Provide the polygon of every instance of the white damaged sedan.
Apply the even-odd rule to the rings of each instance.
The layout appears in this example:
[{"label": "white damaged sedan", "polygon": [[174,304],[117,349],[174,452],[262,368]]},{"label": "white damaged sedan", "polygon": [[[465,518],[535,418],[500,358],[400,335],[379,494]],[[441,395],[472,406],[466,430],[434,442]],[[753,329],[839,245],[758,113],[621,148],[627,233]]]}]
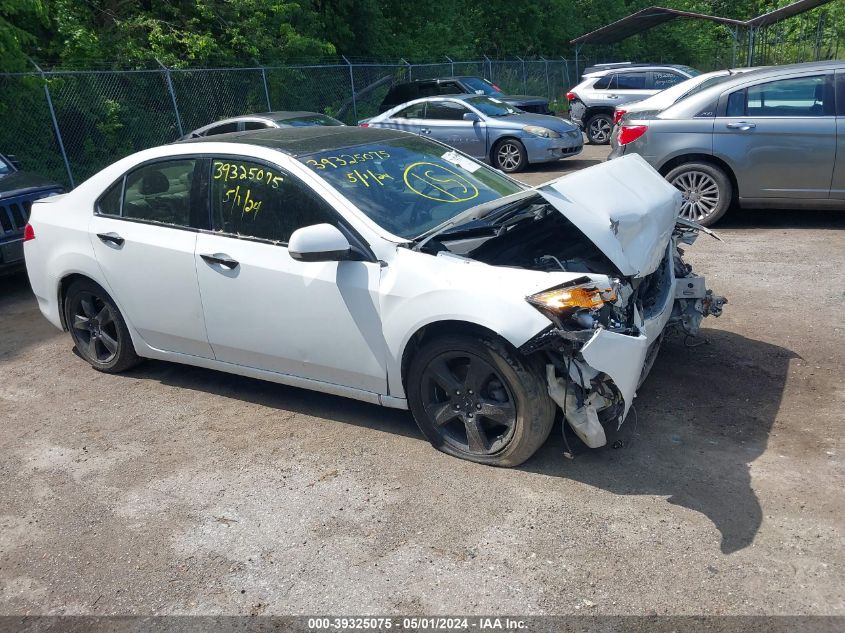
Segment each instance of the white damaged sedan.
[{"label": "white damaged sedan", "polygon": [[149,149],[120,160],[66,194],[34,203],[24,245],[28,276],[43,314],[56,326],[69,331],[79,355],[99,371],[119,373],[146,357],[199,366],[410,410],[424,435],[440,450],[468,460],[510,467],[527,460],[547,439],[558,409],[588,447],[604,445],[606,425],[621,425],[670,325],[694,335],[703,317],[720,313],[724,298],[714,295],[683,260],[677,243],[695,240],[697,226],[677,223],[681,194],[636,155],[592,167],[531,189],[444,145],[395,130],[322,127],[237,133]]}]

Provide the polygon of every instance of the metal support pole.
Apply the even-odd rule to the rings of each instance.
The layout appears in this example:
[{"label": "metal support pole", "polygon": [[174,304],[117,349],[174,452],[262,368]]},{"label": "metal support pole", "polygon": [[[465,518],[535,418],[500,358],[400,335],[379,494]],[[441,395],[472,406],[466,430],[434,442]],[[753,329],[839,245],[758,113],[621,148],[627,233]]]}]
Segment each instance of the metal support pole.
[{"label": "metal support pole", "polygon": [[455,64],[453,60],[448,56],[443,56],[450,62],[451,66],[451,76],[455,77]]},{"label": "metal support pole", "polygon": [[755,38],[756,30],[754,26],[749,27],[748,34],[748,42],[747,57],[746,66],[753,66],[754,60],[754,54]]},{"label": "metal support pole", "polygon": [[561,56],[561,60],[563,61],[564,65],[564,70],[566,81],[566,88],[568,92],[572,85],[569,71],[568,60]]},{"label": "metal support pole", "polygon": [[580,45],[576,45],[575,50],[575,71],[576,81],[579,76],[579,55],[581,46]]},{"label": "metal support pole", "polygon": [[50,114],[57,142],[66,170],[71,188],[75,187],[75,184],[72,173],[55,112],[51,96],[44,71],[31,59],[29,60],[38,71],[42,79],[46,100]]},{"label": "metal support pole", "polygon": [[549,73],[549,65],[548,61],[544,57],[540,56],[540,59],[544,62],[544,66],[545,76],[547,88],[547,96],[550,101],[555,99],[552,94]]},{"label": "metal support pole", "polygon": [[176,98],[171,79],[170,69],[163,64],[156,58],[155,60],[165,72],[165,77],[174,110],[178,130],[180,138],[184,133],[180,115],[177,104]]},{"label": "metal support pole", "polygon": [[353,114],[357,124],[358,115],[357,110],[357,101],[354,78],[353,68],[351,62],[343,55],[341,56],[348,66],[351,92],[352,100]]},{"label": "metal support pole", "polygon": [[494,82],[492,71],[492,65],[491,61],[486,54],[483,56],[488,66],[488,71],[489,81]]},{"label": "metal support pole", "polygon": [[408,61],[403,58],[400,58],[400,61],[406,64],[408,73],[408,81],[412,81],[412,66]]},{"label": "metal support pole", "polygon": [[271,102],[269,94],[268,86],[265,69],[263,66],[260,66],[263,84],[267,105],[268,112],[271,112],[272,110]]},{"label": "metal support pole", "polygon": [[528,91],[527,88],[527,84],[526,65],[524,59],[518,56],[517,55],[517,59],[521,62],[522,66],[523,86],[523,91],[526,95]]}]

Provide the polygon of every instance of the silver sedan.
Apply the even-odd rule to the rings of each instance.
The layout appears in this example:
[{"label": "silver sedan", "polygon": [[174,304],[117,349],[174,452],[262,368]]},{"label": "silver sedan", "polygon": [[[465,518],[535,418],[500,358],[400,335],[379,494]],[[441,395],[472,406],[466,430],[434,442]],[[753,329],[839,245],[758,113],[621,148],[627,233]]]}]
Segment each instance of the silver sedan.
[{"label": "silver sedan", "polygon": [[476,95],[455,95],[423,98],[399,105],[375,117],[359,122],[362,126],[396,129],[436,139],[476,158],[490,162],[494,167],[509,173],[523,170],[528,164],[547,162],[576,155],[583,150],[583,138],[580,129],[570,121],[552,116],[526,113],[495,98]]}]

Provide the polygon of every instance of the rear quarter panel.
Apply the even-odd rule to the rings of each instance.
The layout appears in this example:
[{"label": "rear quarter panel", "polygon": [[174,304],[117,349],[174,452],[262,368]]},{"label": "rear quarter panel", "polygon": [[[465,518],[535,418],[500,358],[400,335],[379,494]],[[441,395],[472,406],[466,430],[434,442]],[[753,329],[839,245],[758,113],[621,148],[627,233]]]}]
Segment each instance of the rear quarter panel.
[{"label": "rear quarter panel", "polygon": [[647,125],[649,129],[643,136],[626,146],[623,154],[637,153],[658,170],[674,158],[688,154],[712,154],[714,118],[701,118],[684,120],[656,119],[641,121],[633,119],[628,122],[629,125]]}]

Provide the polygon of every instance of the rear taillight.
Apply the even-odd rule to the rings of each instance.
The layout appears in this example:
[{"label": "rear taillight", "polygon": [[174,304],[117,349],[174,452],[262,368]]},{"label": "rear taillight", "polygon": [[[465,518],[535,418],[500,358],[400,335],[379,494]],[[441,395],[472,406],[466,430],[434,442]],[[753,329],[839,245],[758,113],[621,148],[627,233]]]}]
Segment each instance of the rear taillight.
[{"label": "rear taillight", "polygon": [[617,109],[616,109],[614,113],[614,115],[613,120],[614,124],[619,124],[626,112],[625,110]]},{"label": "rear taillight", "polygon": [[369,123],[359,123],[358,126],[361,127],[365,127],[363,128],[369,127]]},{"label": "rear taillight", "polygon": [[31,224],[27,223],[24,228],[23,239],[24,242],[36,239],[35,236],[34,230]]},{"label": "rear taillight", "polygon": [[502,92],[501,88],[497,85],[496,84],[492,84],[493,88],[498,92]]},{"label": "rear taillight", "polygon": [[577,95],[573,92],[567,92],[565,96],[568,101],[572,101],[576,99],[577,97]]},{"label": "rear taillight", "polygon": [[623,125],[620,130],[618,138],[619,145],[626,145],[636,140],[645,134],[648,128],[646,125]]}]

